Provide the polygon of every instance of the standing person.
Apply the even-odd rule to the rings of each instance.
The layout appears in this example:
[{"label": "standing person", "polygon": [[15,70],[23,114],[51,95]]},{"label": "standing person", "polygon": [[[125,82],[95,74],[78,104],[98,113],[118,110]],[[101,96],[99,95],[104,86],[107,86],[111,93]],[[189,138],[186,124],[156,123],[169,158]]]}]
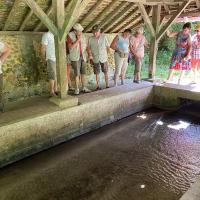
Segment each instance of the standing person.
[{"label": "standing person", "polygon": [[50,94],[51,96],[55,96],[58,95],[57,90],[57,82],[56,67],[56,63],[55,46],[54,36],[49,30],[48,32],[43,34],[42,40],[42,44],[41,51],[43,58],[44,56],[44,59],[46,54],[47,68],[48,78],[50,86]]},{"label": "standing person", "polygon": [[93,65],[94,73],[96,76],[96,90],[100,90],[101,89],[100,84],[100,78],[99,76],[100,72],[100,68],[104,74],[105,78],[106,88],[109,88],[108,69],[108,54],[110,51],[109,43],[106,36],[103,34],[101,34],[101,30],[99,26],[97,25],[96,25],[92,28],[93,32],[93,36],[90,37],[88,43],[88,54],[90,59],[90,63]]},{"label": "standing person", "polygon": [[191,63],[192,61],[192,68],[194,75],[193,80],[192,84],[193,83],[195,84],[197,80],[196,81],[197,77],[197,70],[200,69],[200,24],[197,24],[195,28],[195,31],[197,33],[193,36],[192,41],[192,52],[191,54],[192,58]]},{"label": "standing person", "polygon": [[167,36],[170,37],[176,37],[176,47],[173,53],[170,68],[169,75],[167,81],[171,81],[175,70],[181,70],[181,73],[178,82],[179,85],[186,71],[191,69],[191,63],[190,54],[191,56],[192,43],[190,33],[191,27],[191,23],[187,23],[183,25],[183,27],[182,31],[178,32],[171,32],[167,31]]},{"label": "standing person", "polygon": [[141,71],[142,61],[144,57],[144,47],[149,48],[148,42],[143,34],[143,27],[141,27],[137,29],[135,35],[130,37],[130,50],[133,56],[134,62],[135,60],[135,64],[134,77],[133,82],[138,83],[140,83],[141,79]]},{"label": "standing person", "polygon": [[115,61],[115,68],[114,81],[114,85],[117,86],[118,78],[119,80],[119,76],[121,73],[121,83],[123,86],[125,77],[128,64],[129,46],[129,39],[131,34],[131,30],[130,29],[126,29],[123,33],[118,34],[114,39],[111,44],[111,48],[115,51],[114,55]]},{"label": "standing person", "polygon": [[10,50],[7,45],[6,45],[2,42],[0,42],[0,75],[3,73],[2,66],[5,61],[9,55],[10,54]]},{"label": "standing person", "polygon": [[71,65],[74,71],[75,77],[75,82],[76,86],[74,94],[77,95],[79,94],[79,79],[81,78],[82,87],[82,91],[86,93],[91,91],[85,86],[86,62],[86,50],[87,44],[86,39],[82,32],[84,30],[80,23],[76,23],[73,27],[73,31],[70,32],[67,39],[67,43],[69,48],[69,52],[71,63]]}]

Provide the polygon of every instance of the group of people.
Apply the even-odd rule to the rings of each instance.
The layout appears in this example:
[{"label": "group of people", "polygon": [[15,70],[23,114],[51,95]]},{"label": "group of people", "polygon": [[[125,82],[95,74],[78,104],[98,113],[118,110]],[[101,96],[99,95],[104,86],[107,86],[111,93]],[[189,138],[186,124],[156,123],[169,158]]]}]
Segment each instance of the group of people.
[{"label": "group of people", "polygon": [[167,36],[170,37],[175,37],[176,39],[176,46],[172,56],[171,62],[168,79],[167,81],[172,81],[175,70],[180,70],[181,72],[178,81],[179,85],[183,79],[185,72],[188,71],[192,70],[194,75],[193,76],[192,84],[197,82],[197,70],[200,69],[200,24],[195,25],[195,33],[191,38],[190,30],[191,32],[191,23],[184,23],[182,31],[178,32],[171,32],[167,31]]},{"label": "group of people", "polygon": [[[93,71],[96,77],[96,90],[101,90],[100,81],[100,74],[101,70],[104,74],[105,82],[105,88],[109,88],[109,72],[108,55],[112,49],[114,52],[115,67],[114,78],[114,85],[118,87],[119,76],[121,79],[121,83],[123,86],[125,77],[128,64],[128,58],[131,51],[132,56],[135,61],[135,65],[134,82],[139,84],[141,79],[140,75],[142,60],[144,56],[144,46],[149,47],[148,43],[146,39],[143,35],[143,28],[139,28],[133,36],[130,29],[126,29],[123,33],[118,33],[110,45],[109,42],[105,34],[101,33],[101,28],[99,25],[95,25],[92,29],[93,34],[87,41],[83,32],[83,28],[80,23],[76,23],[71,31],[68,35],[66,41],[67,74],[69,90],[73,90],[75,95],[79,94],[81,88],[81,91],[86,93],[91,91],[86,87],[85,73],[86,75],[86,59],[88,58],[90,63],[93,68]],[[51,95],[56,97],[57,93],[56,72],[56,61],[55,52],[54,37],[51,32],[48,32],[43,35],[42,40],[42,54],[44,57],[46,53],[48,77],[50,81]],[[72,86],[70,73],[72,68],[74,72],[75,82],[75,89]]]},{"label": "group of people", "polygon": [[[110,45],[105,34],[101,33],[101,26],[95,25],[92,29],[93,35],[87,40],[83,32],[84,28],[78,23],[76,23],[71,31],[68,35],[66,41],[67,74],[66,75],[68,80],[69,90],[73,90],[75,95],[80,94],[80,88],[83,93],[91,92],[86,86],[86,81],[85,77],[86,71],[86,61],[88,57],[96,78],[96,90],[101,90],[100,81],[100,72],[104,72],[105,82],[105,88],[109,88],[109,78],[108,55],[112,49],[114,52],[115,69],[114,74],[114,86],[118,86],[118,81],[121,77],[121,83],[123,86],[129,59],[133,59],[135,63],[135,68],[133,82],[140,83],[141,79],[141,75],[140,75],[142,63],[144,56],[144,49],[150,47],[143,33],[143,28],[141,27],[136,30],[134,34],[132,34],[131,30],[127,29],[123,32],[116,35],[111,44]],[[171,32],[167,31],[167,37],[176,37],[176,47],[173,53],[171,61],[168,79],[167,81],[171,81],[175,70],[180,70],[181,72],[178,83],[181,82],[185,72],[192,69],[194,76],[193,83],[196,83],[197,76],[197,71],[200,67],[200,24],[197,24],[195,28],[195,34],[192,38],[190,33],[191,29],[191,23],[185,23],[181,32]],[[56,60],[54,36],[49,30],[48,32],[44,33],[42,39],[42,45],[41,52],[47,64],[47,69],[50,86],[50,92],[51,96],[57,96],[58,94],[56,75]],[[2,65],[8,56],[10,52],[9,48],[4,43],[0,42],[0,74],[2,74]],[[72,87],[71,78],[71,69],[73,69],[75,78],[75,88]]]}]

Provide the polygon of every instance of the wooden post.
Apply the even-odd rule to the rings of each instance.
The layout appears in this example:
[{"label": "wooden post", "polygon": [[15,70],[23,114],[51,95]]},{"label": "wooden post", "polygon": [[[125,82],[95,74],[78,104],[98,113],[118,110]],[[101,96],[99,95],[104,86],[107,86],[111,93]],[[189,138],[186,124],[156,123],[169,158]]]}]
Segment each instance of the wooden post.
[{"label": "wooden post", "polygon": [[59,34],[55,35],[56,57],[57,75],[57,79],[59,88],[60,90],[60,94],[59,94],[61,99],[65,99],[67,95],[68,86],[67,82],[67,78],[66,73],[67,75],[66,64],[66,47],[65,40],[61,40],[61,34],[65,19],[65,13],[64,0],[54,0],[52,1],[55,14],[55,22],[56,26],[58,29],[58,33]]},{"label": "wooden post", "polygon": [[149,78],[154,78],[156,70],[157,51],[158,49],[158,41],[156,37],[156,36],[159,31],[160,22],[161,6],[159,5],[155,5],[154,7],[153,5],[153,9],[152,24],[155,31],[155,35],[152,35],[153,38],[152,39],[150,48],[149,65]]}]

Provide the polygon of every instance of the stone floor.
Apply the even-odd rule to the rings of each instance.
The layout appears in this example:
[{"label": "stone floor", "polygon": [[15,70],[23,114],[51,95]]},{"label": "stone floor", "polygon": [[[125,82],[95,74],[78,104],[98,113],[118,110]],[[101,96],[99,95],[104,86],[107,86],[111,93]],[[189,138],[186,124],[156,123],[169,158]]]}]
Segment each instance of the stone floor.
[{"label": "stone floor", "polygon": [[[18,103],[12,104],[12,105],[8,107],[4,113],[0,112],[0,126],[7,124],[13,123],[24,119],[35,117],[53,112],[55,112],[61,109],[52,103],[51,103],[47,97],[37,97]],[[113,96],[114,95],[120,94],[123,92],[127,92],[150,86],[152,85],[152,83],[144,81],[140,84],[136,84],[131,81],[133,80],[125,80],[125,85],[116,87],[112,87],[108,89],[103,89],[99,91],[95,91],[87,94],[81,94],[78,96],[79,100],[79,103],[82,104],[88,103],[92,101],[98,100]]]}]

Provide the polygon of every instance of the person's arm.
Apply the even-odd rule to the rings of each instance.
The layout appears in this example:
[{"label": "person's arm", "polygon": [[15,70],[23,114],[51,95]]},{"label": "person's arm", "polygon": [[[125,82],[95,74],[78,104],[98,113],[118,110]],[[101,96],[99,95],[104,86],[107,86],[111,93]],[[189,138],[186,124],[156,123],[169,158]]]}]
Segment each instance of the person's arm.
[{"label": "person's arm", "polygon": [[10,52],[10,50],[8,46],[6,45],[4,45],[4,46],[1,50],[0,62],[3,63],[4,63],[8,56],[9,56]]},{"label": "person's arm", "polygon": [[76,48],[79,44],[81,40],[81,38],[82,37],[78,36],[76,41],[74,43],[72,40],[68,35],[67,40],[67,41],[69,49],[71,49]]},{"label": "person's arm", "polygon": [[190,58],[192,47],[192,40],[190,35],[188,39],[188,44],[187,53],[185,57],[186,61],[187,60]]},{"label": "person's arm", "polygon": [[110,48],[116,51],[118,51],[117,47],[118,37],[117,35],[113,40],[110,46]]},{"label": "person's arm", "polygon": [[178,32],[171,32],[168,30],[167,29],[166,34],[167,36],[171,38],[176,37],[178,34]]},{"label": "person's arm", "polygon": [[41,54],[43,59],[45,59],[45,57],[47,45],[43,44],[42,43],[41,50]]},{"label": "person's arm", "polygon": [[89,38],[87,46],[87,50],[88,56],[90,60],[93,60],[93,57],[90,45],[90,40]]}]

